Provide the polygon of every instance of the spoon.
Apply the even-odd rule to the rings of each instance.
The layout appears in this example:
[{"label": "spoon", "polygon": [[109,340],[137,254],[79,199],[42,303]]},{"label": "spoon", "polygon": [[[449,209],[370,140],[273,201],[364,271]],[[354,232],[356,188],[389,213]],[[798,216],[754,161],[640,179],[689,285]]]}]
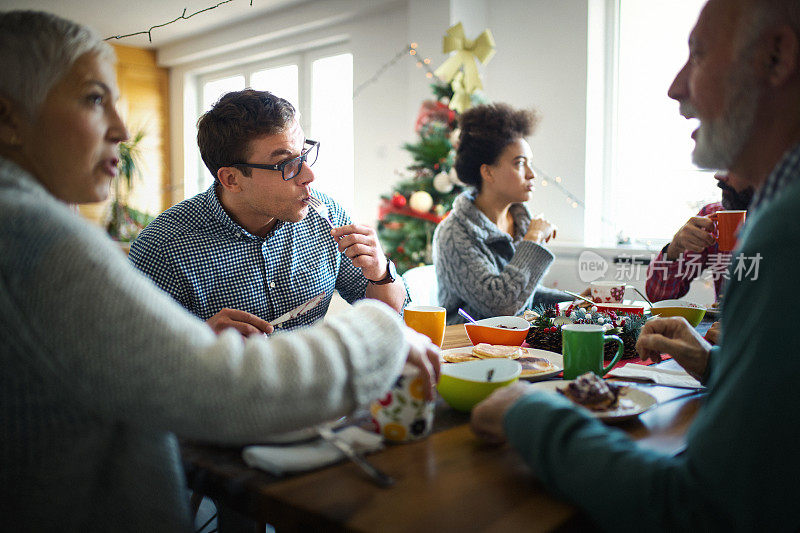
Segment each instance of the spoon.
[{"label": "spoon", "polygon": [[476,320],[471,317],[468,313],[461,308],[459,308],[458,311],[459,314],[470,322],[474,324],[477,324]]},{"label": "spoon", "polygon": [[561,291],[574,297],[575,298],[581,299],[593,305],[596,305],[596,302],[588,298],[576,293],[570,291],[564,290]]},{"label": "spoon", "polygon": [[631,285],[626,285],[626,288],[628,288],[632,289],[640,296],[652,307],[652,303],[647,297],[647,296],[637,289],[635,286]]}]

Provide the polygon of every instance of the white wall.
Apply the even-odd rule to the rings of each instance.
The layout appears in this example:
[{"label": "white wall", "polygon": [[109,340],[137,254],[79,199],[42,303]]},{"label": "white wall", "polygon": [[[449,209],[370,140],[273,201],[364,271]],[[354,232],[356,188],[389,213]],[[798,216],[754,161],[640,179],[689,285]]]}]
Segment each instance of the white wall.
[{"label": "white wall", "polygon": [[[488,26],[492,28],[497,44],[497,53],[486,69],[485,82],[486,93],[494,101],[506,102],[516,107],[534,107],[541,113],[541,123],[531,142],[535,165],[553,178],[561,176],[563,185],[579,198],[583,199],[584,187],[586,130],[587,0],[501,0],[490,3]],[[565,196],[552,185],[544,186],[537,182],[532,205],[535,214],[542,212],[559,227],[559,241],[581,241],[583,234],[583,210],[567,206]]]},{"label": "white wall", "polygon": [[[487,67],[481,67],[486,95],[493,101],[503,101],[517,107],[536,107],[544,118],[532,142],[536,166],[552,176],[560,176],[571,191],[581,198],[585,184],[587,0],[338,0],[312,2],[159,48],[159,62],[171,69],[171,110],[172,164],[177,182],[185,175],[184,152],[194,150],[195,127],[184,119],[187,112],[181,95],[192,75],[247,57],[264,57],[317,43],[349,41],[354,55],[354,88],[372,75],[410,42],[418,42],[420,51],[437,67],[445,58],[441,51],[441,39],[449,25],[462,20],[470,39],[487,27],[491,28],[497,42],[497,53]],[[413,125],[420,103],[431,96],[424,73],[411,58],[404,58],[361,93],[354,103],[355,167],[356,171],[354,219],[374,223],[380,195],[388,192],[410,160],[401,144],[415,139]],[[568,206],[563,195],[552,187],[537,186],[532,209],[543,212],[560,227],[559,241],[582,241],[583,211]]]}]

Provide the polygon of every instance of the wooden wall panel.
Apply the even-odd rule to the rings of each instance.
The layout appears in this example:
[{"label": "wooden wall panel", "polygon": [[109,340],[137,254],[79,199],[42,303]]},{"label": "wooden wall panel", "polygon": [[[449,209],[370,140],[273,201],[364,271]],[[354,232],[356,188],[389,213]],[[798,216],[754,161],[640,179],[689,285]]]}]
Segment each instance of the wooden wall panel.
[{"label": "wooden wall panel", "polygon": [[[135,182],[128,201],[132,206],[143,211],[156,215],[171,205],[171,185],[169,144],[168,71],[157,65],[155,51],[119,45],[113,45],[117,55],[116,73],[120,92],[118,108],[132,136],[138,130],[144,130],[145,136],[140,144],[143,157],[141,165],[142,175]],[[81,206],[81,213],[99,223],[107,209],[108,202]]]}]

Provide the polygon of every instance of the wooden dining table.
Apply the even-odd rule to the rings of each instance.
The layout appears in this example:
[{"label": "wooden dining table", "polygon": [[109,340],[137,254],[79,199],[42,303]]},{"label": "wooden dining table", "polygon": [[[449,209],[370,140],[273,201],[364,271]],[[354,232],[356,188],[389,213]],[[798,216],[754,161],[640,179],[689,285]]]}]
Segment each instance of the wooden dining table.
[{"label": "wooden dining table", "polygon": [[[397,480],[391,488],[379,488],[354,464],[346,461],[310,472],[280,477],[246,466],[241,457],[241,448],[225,448],[196,443],[181,442],[181,450],[189,488],[235,510],[259,524],[269,523],[278,531],[448,531],[568,531],[593,529],[592,523],[576,507],[549,493],[536,479],[514,450],[507,445],[495,446],[483,443],[469,430],[469,415],[452,410],[440,398],[437,402],[433,433],[423,440],[402,444],[389,444],[382,450],[368,456],[370,462]],[[652,385],[639,385],[658,400],[657,407],[617,425],[642,445],[671,454],[679,453],[683,449],[687,431],[699,408],[703,395],[697,391]],[[462,324],[446,327],[443,349],[471,345]]]}]

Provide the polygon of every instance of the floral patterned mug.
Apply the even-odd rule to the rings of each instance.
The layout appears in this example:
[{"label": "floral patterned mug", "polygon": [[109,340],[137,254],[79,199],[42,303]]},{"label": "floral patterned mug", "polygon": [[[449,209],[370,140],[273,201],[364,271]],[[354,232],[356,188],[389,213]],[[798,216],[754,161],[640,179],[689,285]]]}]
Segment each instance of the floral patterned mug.
[{"label": "floral patterned mug", "polygon": [[594,301],[600,303],[622,303],[626,287],[625,282],[615,281],[594,281],[590,283],[591,296]]},{"label": "floral patterned mug", "polygon": [[425,381],[416,367],[407,364],[393,386],[385,396],[372,404],[370,411],[373,418],[374,429],[388,441],[393,442],[407,442],[417,440],[428,436],[432,431],[435,401],[426,401],[424,395]]}]

